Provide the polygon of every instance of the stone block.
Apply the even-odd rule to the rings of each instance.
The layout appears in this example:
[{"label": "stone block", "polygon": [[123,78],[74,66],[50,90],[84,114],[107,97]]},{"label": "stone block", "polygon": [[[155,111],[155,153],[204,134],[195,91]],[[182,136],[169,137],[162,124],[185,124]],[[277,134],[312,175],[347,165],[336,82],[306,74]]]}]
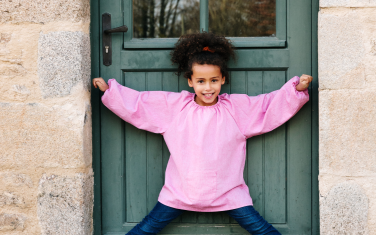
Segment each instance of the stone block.
[{"label": "stone block", "polygon": [[[331,174],[320,174],[319,180],[319,184],[320,200],[323,201],[327,198],[329,193],[334,187],[347,183],[355,184],[359,186],[365,194],[368,199],[368,228],[369,234],[373,235],[376,230],[376,186],[375,188],[376,182],[376,176],[371,176],[357,177],[359,176],[351,177],[347,177]],[[346,234],[346,233],[336,233],[339,234]],[[347,233],[352,234],[354,233]]]},{"label": "stone block", "polygon": [[3,23],[7,22],[12,23],[30,22],[37,23],[43,23],[57,21],[72,21],[70,22],[89,21],[90,19],[90,0],[72,0],[68,1],[60,0],[49,1],[41,0],[3,0],[0,5],[0,22]]},{"label": "stone block", "polygon": [[363,60],[365,56],[364,38],[362,34],[363,25],[363,21],[361,17],[362,11],[347,10],[329,11],[320,11],[319,14],[318,37],[319,75],[319,83],[320,89],[326,89],[363,88],[366,84]]},{"label": "stone block", "polygon": [[349,234],[369,234],[367,222],[368,220],[368,199],[362,188],[354,182],[344,182],[336,185],[332,188],[326,196],[320,199],[320,233],[328,235]]},{"label": "stone block", "polygon": [[320,7],[375,7],[376,5],[376,0],[320,0]]},{"label": "stone block", "polygon": [[60,97],[69,95],[73,87],[78,83],[82,83],[85,89],[88,90],[90,86],[90,40],[88,35],[81,32],[52,32],[45,34],[41,33],[40,36],[38,46],[38,74],[40,81],[40,87],[44,98]]},{"label": "stone block", "polygon": [[42,234],[49,234],[62,235],[68,234],[73,235],[92,234],[93,193],[93,173],[86,174],[80,173],[73,176],[43,175],[39,183],[37,212],[40,225],[42,230]]},{"label": "stone block", "polygon": [[375,90],[350,90],[323,90],[319,92],[319,105],[320,109],[319,116],[319,160],[320,174],[331,174],[345,176],[363,176],[376,175],[376,146],[375,142],[376,136],[376,125],[375,121],[376,111],[376,101]]},{"label": "stone block", "polygon": [[27,218],[27,217],[21,214],[16,214],[0,213],[0,232],[3,231],[12,231],[14,230],[21,231],[19,230],[23,231],[25,227],[25,222]]},{"label": "stone block", "polygon": [[91,131],[86,130],[92,128],[85,126],[84,122],[85,114],[88,104],[83,102],[84,97],[75,96],[74,99],[70,100],[63,105],[55,105],[51,107],[38,103],[19,104],[11,103],[0,103],[0,144],[1,148],[0,157],[0,168],[17,167],[25,168],[30,167],[55,167],[70,168],[85,167],[91,165]]},{"label": "stone block", "polygon": [[5,192],[0,193],[0,207],[5,206],[14,206],[23,208],[26,206],[23,198],[20,196],[12,192],[5,191]]}]

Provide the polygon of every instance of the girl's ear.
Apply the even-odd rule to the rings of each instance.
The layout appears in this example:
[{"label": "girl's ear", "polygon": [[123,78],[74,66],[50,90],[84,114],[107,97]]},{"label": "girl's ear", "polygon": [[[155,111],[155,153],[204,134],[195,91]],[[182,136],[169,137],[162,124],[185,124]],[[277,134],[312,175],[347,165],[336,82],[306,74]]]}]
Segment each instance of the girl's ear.
[{"label": "girl's ear", "polygon": [[187,79],[188,81],[188,83],[189,87],[193,87],[193,83],[191,78]]},{"label": "girl's ear", "polygon": [[225,77],[223,75],[221,84],[223,85],[225,82]]}]

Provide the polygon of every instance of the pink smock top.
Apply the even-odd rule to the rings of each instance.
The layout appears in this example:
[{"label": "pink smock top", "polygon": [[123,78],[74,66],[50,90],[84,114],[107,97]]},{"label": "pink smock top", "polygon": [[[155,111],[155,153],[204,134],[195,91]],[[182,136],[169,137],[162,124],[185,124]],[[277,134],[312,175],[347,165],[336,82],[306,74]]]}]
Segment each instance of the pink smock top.
[{"label": "pink smock top", "polygon": [[147,91],[141,92],[122,86],[113,79],[109,79],[109,88],[102,97],[102,103],[122,119],[138,128],[163,135],[171,155],[168,162],[165,175],[165,183],[160,193],[158,201],[163,204],[174,208],[193,211],[209,212],[230,210],[246,206],[253,205],[248,188],[243,178],[243,173],[246,157],[246,139],[273,130],[287,121],[309,100],[308,90],[298,92],[295,86],[300,82],[297,76],[290,80],[279,90],[266,94],[251,97],[244,94],[222,94],[218,96],[218,102],[211,106],[200,106],[194,100],[196,94],[185,91],[179,93],[159,91]]}]

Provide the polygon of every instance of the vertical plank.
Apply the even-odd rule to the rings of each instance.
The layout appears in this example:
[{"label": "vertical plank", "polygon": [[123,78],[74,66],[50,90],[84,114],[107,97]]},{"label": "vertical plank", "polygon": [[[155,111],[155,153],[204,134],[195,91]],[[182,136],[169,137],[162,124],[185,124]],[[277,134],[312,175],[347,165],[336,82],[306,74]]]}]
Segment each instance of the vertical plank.
[{"label": "vertical plank", "polygon": [[286,80],[286,72],[284,71],[264,71],[263,74],[263,93],[268,93],[279,89],[285,84]]},{"label": "vertical plank", "polygon": [[[254,208],[264,217],[264,194],[263,190],[264,178],[264,163],[263,140],[263,136],[256,136],[251,138],[247,142],[247,154],[248,184],[251,196],[254,204]],[[247,94],[250,96],[256,96],[263,93],[263,71],[247,71]]]},{"label": "vertical plank", "polygon": [[[126,167],[126,194],[127,222],[140,222],[147,214],[147,174],[146,165],[147,167],[146,152],[147,147],[146,140],[146,132],[135,127],[127,123],[125,129],[125,145]],[[141,91],[145,90],[146,86],[146,74],[143,72],[127,72],[125,76],[125,86],[129,87],[136,90]]]},{"label": "vertical plank", "polygon": [[163,76],[162,87],[163,91],[179,92],[179,77],[174,73],[176,72],[163,72]]},{"label": "vertical plank", "polygon": [[[100,96],[101,98],[101,93],[99,89],[95,89],[91,82],[91,94],[92,116],[92,137],[93,159],[93,164],[92,164],[94,175],[94,197],[93,220],[93,235],[100,235],[102,230],[102,209],[101,186],[101,148],[100,111],[101,103]],[[91,18],[90,30],[91,61],[91,79],[95,78],[100,76],[100,68],[99,64],[100,58],[100,44],[99,9],[99,1],[91,1],[90,14],[95,17]]]},{"label": "vertical plank", "polygon": [[197,223],[198,212],[189,211],[185,211],[181,216],[181,222],[184,223]]},{"label": "vertical plank", "polygon": [[[105,231],[117,226],[121,225],[124,220],[123,210],[118,209],[123,206],[123,165],[123,147],[124,137],[122,131],[124,124],[118,117],[109,110],[102,107],[101,118],[103,121],[101,124],[102,131],[101,132],[101,143],[102,149],[101,156],[107,160],[102,162],[101,168],[102,174],[102,214],[103,212],[102,221],[102,227]],[[111,220],[110,218],[116,218]]]},{"label": "vertical plank", "polygon": [[285,214],[286,216],[286,160],[285,137],[286,133],[285,130],[285,126],[281,126],[272,132],[265,135],[265,196],[265,218],[271,223],[285,223],[286,221]]},{"label": "vertical plank", "polygon": [[231,218],[224,212],[217,212],[213,213],[213,223],[218,224],[227,224],[229,223]]},{"label": "vertical plank", "polygon": [[[289,226],[296,231],[303,231],[312,228],[312,221],[311,217],[312,209],[312,196],[311,198],[312,187],[311,183],[313,178],[317,182],[317,177],[313,176],[311,171],[312,163],[312,143],[311,100],[289,121],[287,128],[287,172],[288,188],[287,192],[288,196],[288,221],[299,221],[299,224],[295,223],[289,223]],[[287,72],[288,78],[305,73],[310,73],[312,69],[312,33],[311,18],[312,10],[311,1],[288,1],[287,21],[289,26],[287,33],[289,36],[290,66]]]},{"label": "vertical plank", "polygon": [[311,113],[312,121],[311,127],[312,131],[312,167],[311,165],[312,173],[311,181],[312,183],[312,206],[311,204],[312,212],[312,230],[311,234],[320,234],[319,217],[319,198],[318,177],[319,173],[318,158],[318,142],[319,144],[318,137],[318,81],[318,37],[317,39],[318,23],[319,0],[312,0],[311,18],[312,20],[311,26],[312,40],[312,45],[311,49],[312,53],[311,57],[312,69],[311,73],[314,79],[312,83],[310,91],[312,103]]},{"label": "vertical plank", "polygon": [[[102,180],[101,185],[102,207],[102,234],[111,231],[120,231],[125,220],[124,168],[124,122],[103,105],[101,105],[101,160],[101,172]],[[104,66],[101,59],[102,47],[101,33],[100,32],[99,51],[100,58],[99,61],[101,75],[106,81],[110,78],[115,78],[120,84],[124,75],[120,68],[120,64],[114,64],[110,66]],[[121,15],[121,1],[114,1],[109,4],[102,0],[99,3],[99,11],[97,16],[99,19],[99,30],[101,30],[101,15],[106,12],[110,12],[115,15]],[[112,43],[113,48],[118,48],[112,52],[113,61],[120,61],[120,53],[122,45],[122,39],[118,38],[113,38]],[[121,25],[122,21],[121,17],[114,17],[112,20],[112,25]]]},{"label": "vertical plank", "polygon": [[214,213],[208,212],[199,212],[201,213],[197,213],[197,223],[200,224],[210,224],[214,223]]},{"label": "vertical plank", "polygon": [[[147,163],[147,214],[153,209],[156,204],[158,200],[159,193],[163,185],[163,164],[163,138],[161,135],[147,132],[147,150],[146,148],[147,155],[146,159]],[[162,72],[147,72],[146,75],[146,89],[149,91],[158,90],[162,90]]]},{"label": "vertical plank", "polygon": [[261,71],[248,71],[247,74],[247,95],[252,96],[256,96],[263,93],[263,72]]},{"label": "vertical plank", "polygon": [[[286,136],[285,125],[284,125],[269,133],[265,134],[265,150],[264,148],[265,156],[265,217],[269,223],[286,223],[286,141],[285,143]],[[284,84],[286,79],[284,71],[264,71],[263,78],[264,83],[263,86],[264,92],[267,93],[279,89]]]},{"label": "vertical plank", "polygon": [[232,71],[231,74],[232,79],[231,80],[231,89],[230,91],[231,93],[244,94],[247,92],[246,89],[247,85],[246,76],[246,72],[244,71]]}]

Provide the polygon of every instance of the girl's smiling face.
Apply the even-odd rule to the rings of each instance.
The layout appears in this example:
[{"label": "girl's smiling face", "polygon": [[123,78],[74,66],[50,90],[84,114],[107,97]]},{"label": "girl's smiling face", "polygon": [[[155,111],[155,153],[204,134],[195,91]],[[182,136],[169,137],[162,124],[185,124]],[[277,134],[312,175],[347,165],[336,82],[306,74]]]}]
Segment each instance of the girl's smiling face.
[{"label": "girl's smiling face", "polygon": [[196,103],[202,106],[209,106],[213,105],[217,103],[217,97],[220,93],[221,87],[225,82],[225,77],[223,77],[219,66],[215,65],[205,64],[198,64],[196,63],[192,65],[192,75],[190,79],[188,79],[188,83],[191,88],[192,86],[196,94],[195,101]]}]

